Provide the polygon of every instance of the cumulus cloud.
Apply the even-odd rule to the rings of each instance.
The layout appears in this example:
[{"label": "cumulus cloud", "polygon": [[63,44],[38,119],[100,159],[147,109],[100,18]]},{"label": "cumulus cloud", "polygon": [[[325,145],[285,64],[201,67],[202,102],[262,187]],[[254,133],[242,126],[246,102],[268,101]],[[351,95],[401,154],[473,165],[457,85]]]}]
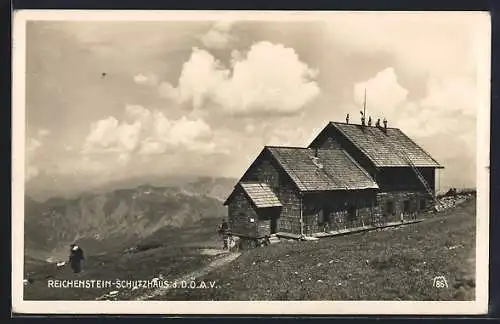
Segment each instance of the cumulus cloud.
[{"label": "cumulus cloud", "polygon": [[371,115],[375,119],[384,117],[400,126],[404,127],[407,131],[418,136],[429,136],[441,132],[454,131],[458,130],[461,118],[472,118],[476,116],[476,90],[473,80],[466,78],[428,78],[426,95],[418,100],[408,100],[408,92],[398,81],[397,76],[393,68],[387,68],[366,81],[355,84],[353,88],[354,100],[358,107],[362,107],[365,88],[367,92],[367,115]]},{"label": "cumulus cloud", "polygon": [[315,80],[319,71],[311,68],[300,60],[294,49],[266,42],[260,42],[253,45],[246,54],[233,51],[231,66],[227,68],[211,54],[205,50],[194,48],[188,61],[184,63],[177,87],[167,83],[162,84],[160,88],[163,95],[175,100],[180,104],[190,104],[196,109],[204,108],[208,106],[218,108],[224,112],[236,115],[249,115],[256,114],[277,115],[296,114],[319,95],[320,91],[319,85]]},{"label": "cumulus cloud", "polygon": [[402,87],[398,82],[396,74],[393,68],[388,68],[379,72],[372,78],[364,82],[361,82],[354,85],[354,94],[355,102],[361,107],[364,102],[365,90],[366,92],[367,104],[370,112],[371,112],[378,116],[392,112],[400,105],[406,101],[408,94],[408,90]]},{"label": "cumulus cloud", "polygon": [[106,118],[92,123],[90,132],[86,138],[83,149],[83,153],[111,152],[128,152],[133,150],[139,145],[139,136],[141,131],[142,125],[138,120],[132,124],[125,122],[120,122],[114,117],[110,116]]},{"label": "cumulus cloud", "polygon": [[134,82],[141,85],[156,86],[159,84],[159,80],[158,76],[152,73],[148,73],[150,74],[138,74],[134,76]]},{"label": "cumulus cloud", "polygon": [[234,38],[231,34],[231,29],[234,22],[228,21],[219,21],[214,24],[208,32],[201,37],[201,41],[205,47],[212,49],[222,49],[226,47],[230,42],[234,40]]},{"label": "cumulus cloud", "polygon": [[[458,78],[454,77],[442,78],[433,77],[428,79],[425,96],[418,100],[407,100],[408,91],[399,84],[393,69],[389,68],[380,72],[371,79],[354,85],[353,89],[355,101],[360,103],[365,86],[368,94],[367,114],[375,118],[387,118],[390,127],[398,127],[424,147],[441,162],[445,164],[442,180],[447,184],[453,184],[459,179],[465,179],[471,186],[475,181],[475,174],[473,170],[468,174],[463,174],[464,170],[471,170],[471,166],[475,165],[476,143],[476,135],[477,93],[474,80],[464,77]],[[360,108],[358,103],[352,110]]]},{"label": "cumulus cloud", "polygon": [[125,110],[125,118],[120,121],[116,118],[111,116],[91,124],[90,131],[83,144],[82,153],[86,154],[109,153],[115,153],[119,158],[120,162],[127,163],[130,159],[132,154],[146,155],[163,154],[171,150],[183,149],[197,151],[201,153],[215,149],[211,137],[212,131],[209,125],[201,119],[190,119],[184,116],[179,119],[169,119],[160,111],[152,111],[138,105],[126,105]]}]

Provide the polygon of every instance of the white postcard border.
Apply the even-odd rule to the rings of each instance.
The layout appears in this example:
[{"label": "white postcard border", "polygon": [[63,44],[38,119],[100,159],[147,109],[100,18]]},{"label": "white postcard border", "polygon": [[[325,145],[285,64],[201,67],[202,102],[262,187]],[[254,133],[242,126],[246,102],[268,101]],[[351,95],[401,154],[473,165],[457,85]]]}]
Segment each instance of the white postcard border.
[{"label": "white postcard border", "polygon": [[[422,15],[453,19],[457,15],[473,15],[477,32],[478,84],[477,153],[477,208],[476,243],[476,301],[421,301],[247,301],[109,301],[23,301],[24,210],[25,120],[25,88],[26,22],[30,20],[138,21],[169,20],[307,20],[330,19],[335,13],[327,12],[233,11],[112,11],[94,10],[90,11],[78,10],[23,10],[14,12],[13,21],[13,58],[12,157],[12,309],[14,313],[63,314],[274,314],[278,315],[319,314],[325,315],[344,314],[393,314],[445,315],[486,314],[488,309],[489,246],[489,210],[490,86],[491,36],[490,17],[487,12],[446,12],[444,17],[442,12],[392,12],[391,15],[410,15],[420,20]],[[339,12],[340,15],[382,15],[387,13],[353,12]]]}]

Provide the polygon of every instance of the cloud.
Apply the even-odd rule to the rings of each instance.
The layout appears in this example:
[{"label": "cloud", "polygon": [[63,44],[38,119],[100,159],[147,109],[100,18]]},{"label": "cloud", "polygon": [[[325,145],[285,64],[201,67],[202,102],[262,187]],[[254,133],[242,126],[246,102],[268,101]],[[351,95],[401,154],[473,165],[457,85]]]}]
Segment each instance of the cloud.
[{"label": "cloud", "polygon": [[138,145],[142,125],[138,120],[132,124],[124,122],[120,122],[114,117],[110,116],[106,118],[93,123],[90,128],[90,132],[86,138],[83,149],[83,153],[129,152],[135,149]]},{"label": "cloud", "polygon": [[209,107],[234,115],[253,115],[257,114],[276,115],[293,115],[303,109],[319,95],[320,91],[318,83],[313,80],[317,77],[318,71],[311,68],[301,61],[294,49],[266,42],[260,42],[253,45],[245,55],[235,50],[232,55],[231,67],[227,68],[207,51],[195,47],[188,61],[184,63],[177,87],[167,83],[160,85],[162,94],[176,101],[180,104],[189,104],[195,109],[201,109]]},{"label": "cloud", "polygon": [[255,129],[255,126],[253,124],[249,123],[245,125],[245,132],[249,133],[253,133]]},{"label": "cloud", "polygon": [[156,86],[159,84],[159,80],[158,76],[152,73],[148,73],[150,74],[139,74],[134,76],[134,82],[140,85]]},{"label": "cloud", "polygon": [[134,153],[141,155],[163,154],[170,151],[185,150],[193,150],[201,153],[213,150],[215,144],[211,141],[212,131],[209,125],[201,119],[190,119],[184,116],[179,119],[169,119],[160,111],[152,111],[138,105],[126,105],[124,120],[120,121],[116,118],[111,116],[93,123],[82,147],[82,154],[115,154],[120,156],[120,161],[126,163]]},{"label": "cloud", "polygon": [[210,49],[222,49],[226,47],[230,42],[234,40],[234,37],[230,34],[233,22],[229,21],[220,21],[215,23],[207,33],[203,35],[200,39],[204,46]]},{"label": "cloud", "polygon": [[27,147],[26,145],[26,150],[28,154],[34,153],[40,146],[41,148],[42,143],[39,139],[35,138],[28,138]]},{"label": "cloud", "polygon": [[32,165],[28,165],[26,168],[25,173],[25,181],[28,181],[35,177],[39,175],[40,172],[39,171],[38,167]]},{"label": "cloud", "polygon": [[475,82],[471,78],[461,77],[452,77],[444,79],[433,78],[428,79],[427,88],[427,97],[422,100],[421,104],[430,107],[435,107],[447,110],[451,112],[459,112],[471,116],[477,116],[477,103],[476,99],[478,95]]},{"label": "cloud", "polygon": [[37,164],[37,156],[38,152],[43,145],[46,137],[50,135],[50,130],[41,128],[39,128],[36,133],[35,137],[28,137],[27,142],[25,148],[25,156],[26,160],[25,167],[25,181],[28,181],[35,177],[39,175],[40,171],[39,167]]},{"label": "cloud", "polygon": [[48,136],[50,134],[50,130],[41,128],[38,131],[38,136],[42,138]]},{"label": "cloud", "polygon": [[[439,161],[445,165],[445,169],[442,173],[442,184],[448,185],[456,183],[459,179],[468,185],[474,185],[475,181],[476,127],[477,106],[475,100],[477,96],[476,86],[473,80],[466,77],[459,77],[451,76],[447,78],[430,77],[427,81],[426,92],[423,98],[416,100],[409,100],[407,95],[409,91],[399,84],[394,69],[390,68],[378,73],[367,81],[353,85],[354,102],[360,102],[365,85],[368,93],[367,115],[374,117],[387,117],[390,127],[397,127],[414,139],[435,157]],[[359,105],[354,105],[351,109],[359,109]]]},{"label": "cloud", "polygon": [[376,116],[381,117],[385,114],[390,114],[400,105],[406,101],[409,91],[401,86],[398,82],[396,74],[393,68],[388,68],[379,72],[372,78],[364,82],[361,82],[354,85],[354,95],[355,101],[361,109],[364,102],[365,89],[366,90],[367,106],[368,111],[375,114]]},{"label": "cloud", "polygon": [[408,100],[409,91],[399,84],[395,71],[392,67],[381,71],[369,80],[355,84],[353,88],[354,98],[357,107],[361,108],[365,89],[367,90],[367,115],[373,118],[387,118],[391,122],[397,123],[413,134],[420,136],[430,136],[437,133],[458,131],[460,120],[464,118],[474,118],[476,114],[476,93],[475,84],[472,80],[465,77],[459,78],[454,77],[444,78],[428,78],[425,96],[418,100]]},{"label": "cloud", "polygon": [[[345,15],[328,21],[324,26],[328,36],[327,40],[335,43],[337,48],[345,48],[358,54],[365,53],[365,54],[384,53],[392,57],[397,70],[402,70],[413,75],[425,76],[429,74],[439,77],[471,73],[475,70],[476,62],[474,55],[475,44],[473,40],[476,36],[473,32],[474,15],[465,17],[459,13],[433,16],[426,13],[424,19],[421,15],[412,13],[406,14],[356,13],[357,19]],[[449,37],[452,33],[455,37]]]},{"label": "cloud", "polygon": [[28,154],[32,154],[39,149],[42,145],[46,137],[50,134],[50,130],[39,128],[41,129],[38,129],[35,136],[33,137],[28,137],[26,147],[26,153]]},{"label": "cloud", "polygon": [[275,129],[270,132],[269,135],[268,145],[285,146],[305,146],[304,140],[306,137],[306,132],[301,128],[296,128],[294,129]]}]

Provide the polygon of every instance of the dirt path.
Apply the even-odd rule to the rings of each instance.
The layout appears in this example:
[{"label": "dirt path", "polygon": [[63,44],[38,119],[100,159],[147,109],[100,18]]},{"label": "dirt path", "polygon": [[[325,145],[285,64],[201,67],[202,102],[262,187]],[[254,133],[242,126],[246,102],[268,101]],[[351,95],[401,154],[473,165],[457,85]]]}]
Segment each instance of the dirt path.
[{"label": "dirt path", "polygon": [[[220,256],[216,259],[207,265],[201,268],[190,273],[177,278],[171,282],[179,283],[184,281],[189,282],[207,274],[211,272],[215,269],[229,263],[233,261],[242,254],[239,252],[235,252],[229,253],[226,251],[218,251],[222,253],[215,253],[214,254],[215,250],[207,249],[206,253],[209,254]],[[138,297],[132,298],[132,300],[137,300],[142,301],[150,299],[162,295],[172,288],[170,287],[163,287],[159,288],[150,290],[146,293]],[[115,294],[111,295],[108,293],[96,298],[96,300],[120,300],[120,292],[115,290]],[[210,251],[212,253],[207,253]]]},{"label": "dirt path", "polygon": [[[215,269],[229,263],[233,261],[242,254],[238,252],[233,253],[229,253],[225,256],[217,259],[213,261],[209,264],[202,268],[188,274],[175,280],[177,282],[187,281],[194,280],[211,272]],[[142,301],[150,299],[156,297],[165,293],[171,288],[169,287],[163,287],[165,288],[160,288],[134,299],[137,300]]]}]

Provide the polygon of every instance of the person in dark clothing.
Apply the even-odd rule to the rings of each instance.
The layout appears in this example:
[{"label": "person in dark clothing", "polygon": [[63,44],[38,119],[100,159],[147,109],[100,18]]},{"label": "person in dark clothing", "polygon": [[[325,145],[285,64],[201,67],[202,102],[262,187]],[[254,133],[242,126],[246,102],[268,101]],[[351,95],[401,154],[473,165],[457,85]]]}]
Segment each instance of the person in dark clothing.
[{"label": "person in dark clothing", "polygon": [[223,248],[224,250],[228,249],[228,242],[229,234],[228,236],[229,227],[227,222],[224,218],[222,221],[222,223],[219,229],[219,233],[222,237],[223,243]]},{"label": "person in dark clothing", "polygon": [[84,253],[82,249],[77,245],[75,244],[71,244],[71,248],[70,252],[69,261],[71,267],[74,273],[80,273],[82,269],[82,264],[85,259]]}]

